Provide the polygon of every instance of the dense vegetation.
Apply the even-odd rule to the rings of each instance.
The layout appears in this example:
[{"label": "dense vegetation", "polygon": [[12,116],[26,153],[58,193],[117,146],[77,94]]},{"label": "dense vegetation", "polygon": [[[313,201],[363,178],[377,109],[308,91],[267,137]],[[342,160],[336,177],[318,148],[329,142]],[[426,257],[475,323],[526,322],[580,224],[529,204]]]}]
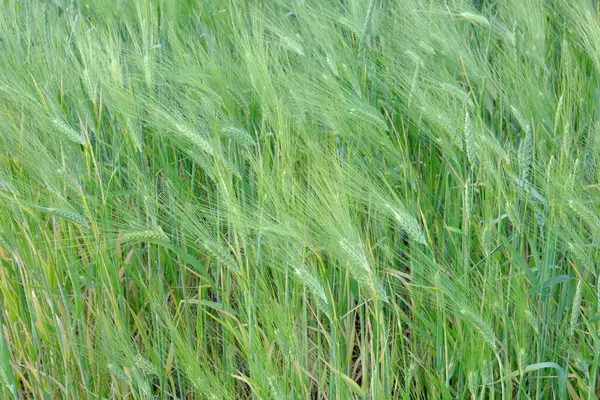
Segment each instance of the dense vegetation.
[{"label": "dense vegetation", "polygon": [[221,399],[596,398],[599,392],[600,336],[600,183],[600,17],[596,0],[1,0],[0,5],[0,375],[3,398],[68,399]]}]

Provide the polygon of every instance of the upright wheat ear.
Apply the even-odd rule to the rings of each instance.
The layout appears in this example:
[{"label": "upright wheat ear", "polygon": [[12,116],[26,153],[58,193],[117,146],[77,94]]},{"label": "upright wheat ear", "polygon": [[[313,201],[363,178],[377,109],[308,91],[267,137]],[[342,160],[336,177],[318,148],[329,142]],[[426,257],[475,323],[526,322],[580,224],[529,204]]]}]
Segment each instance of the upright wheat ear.
[{"label": "upright wheat ear", "polygon": [[[596,309],[599,316],[600,314],[600,274],[598,274],[596,285],[596,300],[597,304],[596,305]],[[599,335],[600,333],[600,322],[598,322],[598,326],[597,331]]]},{"label": "upright wheat ear", "polygon": [[467,377],[467,384],[469,391],[471,394],[472,399],[476,399],[479,392],[479,378],[478,374],[474,371],[469,371]]},{"label": "upright wheat ear", "polygon": [[582,292],[582,282],[583,281],[579,280],[576,287],[576,291],[574,296],[573,301],[571,316],[569,327],[569,336],[572,337],[574,333],[575,326],[576,326],[579,320],[581,308]]},{"label": "upright wheat ear", "polygon": [[141,134],[136,128],[134,123],[131,118],[127,118],[126,121],[126,130],[132,142],[137,150],[137,151],[142,152],[143,150],[143,145],[142,141]]},{"label": "upright wheat ear", "polygon": [[520,173],[520,177],[523,182],[528,181],[531,167],[532,163],[532,157],[533,141],[531,131],[528,126],[527,128],[525,136],[519,146],[518,155],[518,162]]},{"label": "upright wheat ear", "polygon": [[475,145],[475,141],[473,135],[473,130],[471,121],[470,116],[468,110],[465,112],[464,135],[464,143],[468,161],[471,166],[475,165],[477,161],[477,157]]},{"label": "upright wheat ear", "polygon": [[470,222],[472,210],[473,202],[473,192],[471,178],[469,177],[465,183],[464,194],[464,220],[467,225]]},{"label": "upright wheat ear", "polygon": [[365,43],[369,34],[371,22],[373,14],[375,4],[375,0],[370,0],[366,15],[360,36],[359,47],[359,53],[360,55],[364,54],[365,47]]}]

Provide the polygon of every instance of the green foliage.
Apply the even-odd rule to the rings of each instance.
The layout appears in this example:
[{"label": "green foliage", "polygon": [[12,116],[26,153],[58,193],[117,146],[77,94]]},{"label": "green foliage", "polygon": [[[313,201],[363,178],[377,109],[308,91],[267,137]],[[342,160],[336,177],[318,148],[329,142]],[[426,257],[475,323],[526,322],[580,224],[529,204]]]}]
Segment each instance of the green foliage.
[{"label": "green foliage", "polygon": [[597,398],[600,358],[600,210],[599,127],[600,21],[596,1],[587,0],[367,0],[190,0],[6,0],[0,2],[0,390],[3,398],[64,399],[224,399]]}]

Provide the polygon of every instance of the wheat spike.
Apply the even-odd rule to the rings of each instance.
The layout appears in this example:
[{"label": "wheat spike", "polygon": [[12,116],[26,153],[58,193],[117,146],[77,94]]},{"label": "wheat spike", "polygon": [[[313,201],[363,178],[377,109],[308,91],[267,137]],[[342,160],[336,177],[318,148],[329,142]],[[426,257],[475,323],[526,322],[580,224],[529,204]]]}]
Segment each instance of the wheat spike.
[{"label": "wheat spike", "polygon": [[528,309],[524,312],[528,322],[530,325],[534,330],[536,334],[539,334],[539,331],[538,322],[535,316],[531,310]]},{"label": "wheat spike", "polygon": [[474,371],[470,371],[467,376],[467,385],[473,399],[476,399],[479,391],[478,389],[479,383],[479,378],[478,374]]},{"label": "wheat spike", "polygon": [[79,134],[72,128],[63,120],[59,118],[54,118],[53,121],[54,124],[65,137],[73,142],[78,144],[83,145],[84,143],[83,137]]},{"label": "wheat spike", "polygon": [[214,150],[211,144],[204,138],[199,134],[195,132],[189,128],[181,124],[175,124],[176,131],[182,135],[186,139],[193,143],[200,149],[209,154],[213,154]]},{"label": "wheat spike", "polygon": [[355,246],[352,246],[347,239],[342,239],[339,241],[339,245],[349,257],[350,261],[349,263],[350,267],[350,271],[354,279],[364,284],[369,282],[369,277],[371,270],[368,262],[365,255],[360,249],[356,249]]},{"label": "wheat spike", "polygon": [[283,47],[301,56],[304,56],[304,50],[300,42],[286,35],[280,35],[280,40]]},{"label": "wheat spike", "polygon": [[139,152],[142,152],[143,148],[141,134],[135,126],[133,119],[127,117],[126,122],[126,126],[127,132],[135,147]]},{"label": "wheat spike", "polygon": [[475,142],[473,134],[473,130],[471,121],[468,110],[465,114],[464,133],[464,139],[465,149],[469,163],[472,167],[476,164],[477,160],[477,156],[475,146]]},{"label": "wheat spike", "polygon": [[143,375],[150,376],[154,376],[158,375],[158,371],[154,365],[144,357],[139,354],[135,357],[134,364],[131,366],[136,369]]},{"label": "wheat spike", "polygon": [[529,177],[530,169],[532,162],[532,138],[531,129],[527,128],[525,137],[519,146],[518,155],[518,164],[520,171],[520,177],[523,182],[528,181]]},{"label": "wheat spike", "polygon": [[71,221],[75,223],[84,227],[88,227],[88,223],[86,219],[77,213],[57,208],[52,208],[42,207],[36,206],[36,208],[42,211]]},{"label": "wheat spike", "polygon": [[469,223],[471,216],[473,200],[473,194],[471,178],[469,177],[465,183],[464,198],[464,203],[465,207],[464,211],[465,215],[465,222]]},{"label": "wheat spike", "polygon": [[411,215],[404,211],[393,208],[390,204],[386,203],[385,207],[391,211],[393,216],[400,225],[406,232],[410,239],[427,246],[427,241],[421,227],[416,220]]},{"label": "wheat spike", "polygon": [[225,135],[231,138],[240,144],[245,145],[254,145],[255,141],[249,133],[245,130],[240,128],[234,127],[226,127],[222,129],[222,130]]},{"label": "wheat spike", "polygon": [[331,56],[327,55],[325,59],[327,65],[334,76],[338,77],[339,75],[337,66],[333,59],[332,60]]},{"label": "wheat spike", "polygon": [[488,362],[484,362],[483,365],[481,373],[482,383],[487,386],[490,386],[493,382],[493,378],[492,374],[491,369]]},{"label": "wheat spike", "polygon": [[600,274],[597,279],[596,289],[597,311],[600,316]]},{"label": "wheat spike", "polygon": [[159,226],[155,228],[146,230],[134,231],[123,233],[121,238],[123,242],[138,242],[142,241],[155,242],[168,242],[169,238]]},{"label": "wheat spike", "polygon": [[117,365],[113,363],[108,363],[107,367],[109,374],[118,379],[123,381],[127,381],[128,380],[127,376],[121,368]]},{"label": "wheat spike", "polygon": [[226,267],[236,273],[241,273],[240,269],[237,263],[234,259],[229,251],[228,251],[222,246],[217,243],[212,242],[208,241],[203,241],[202,246],[209,254],[217,259],[221,263]]},{"label": "wheat spike", "polygon": [[359,54],[364,54],[365,43],[368,37],[372,18],[375,5],[375,0],[369,0],[369,4],[363,25],[359,43]]},{"label": "wheat spike", "polygon": [[477,315],[473,311],[466,307],[459,307],[459,312],[468,320],[472,323],[482,336],[485,340],[492,348],[496,353],[497,349],[496,337],[492,328],[482,319]]},{"label": "wheat spike", "polygon": [[300,282],[310,290],[316,298],[321,300],[325,304],[327,304],[327,298],[325,292],[318,279],[315,277],[308,271],[304,268],[300,267],[295,267],[294,270],[295,274]]},{"label": "wheat spike", "polygon": [[483,16],[482,15],[469,12],[464,12],[459,14],[460,17],[476,25],[483,25],[489,27],[490,25],[489,20]]},{"label": "wheat spike", "polygon": [[522,374],[527,364],[527,354],[525,348],[520,348],[517,357],[517,362],[519,370]]},{"label": "wheat spike", "polygon": [[577,324],[579,320],[581,308],[582,292],[582,282],[583,281],[579,280],[576,287],[576,291],[574,296],[571,316],[569,328],[569,336],[573,337],[574,329]]}]

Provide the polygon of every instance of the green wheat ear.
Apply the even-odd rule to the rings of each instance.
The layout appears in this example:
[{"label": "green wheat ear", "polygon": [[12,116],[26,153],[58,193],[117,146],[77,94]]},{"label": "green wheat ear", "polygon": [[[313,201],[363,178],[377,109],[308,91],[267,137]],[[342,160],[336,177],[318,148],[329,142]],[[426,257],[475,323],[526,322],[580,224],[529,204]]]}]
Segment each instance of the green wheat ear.
[{"label": "green wheat ear", "polygon": [[130,231],[122,232],[120,237],[123,242],[169,242],[169,238],[159,226],[155,228],[146,230]]},{"label": "green wheat ear", "polygon": [[532,151],[533,147],[531,130],[527,128],[525,135],[522,141],[519,146],[518,153],[518,164],[520,172],[520,177],[524,182],[529,179],[530,169],[532,165]]},{"label": "green wheat ear", "polygon": [[416,242],[422,244],[427,245],[427,241],[423,232],[416,219],[403,210],[394,209],[390,204],[384,204],[389,209],[396,220],[400,225],[407,233],[410,238]]},{"label": "green wheat ear", "polygon": [[83,137],[78,133],[61,118],[54,118],[52,121],[56,128],[68,139],[75,143],[83,145],[84,143]]},{"label": "green wheat ear", "polygon": [[459,14],[460,17],[472,23],[477,25],[481,25],[489,27],[490,23],[488,19],[482,15],[469,12],[463,12]]},{"label": "green wheat ear", "polygon": [[471,120],[468,110],[465,114],[464,131],[464,144],[468,160],[470,165],[473,166],[477,163],[477,154],[475,146],[475,141],[473,133],[473,129]]},{"label": "green wheat ear", "polygon": [[88,221],[80,215],[76,213],[56,208],[43,208],[41,210],[50,214],[69,220],[78,224],[84,227],[88,227]]}]

